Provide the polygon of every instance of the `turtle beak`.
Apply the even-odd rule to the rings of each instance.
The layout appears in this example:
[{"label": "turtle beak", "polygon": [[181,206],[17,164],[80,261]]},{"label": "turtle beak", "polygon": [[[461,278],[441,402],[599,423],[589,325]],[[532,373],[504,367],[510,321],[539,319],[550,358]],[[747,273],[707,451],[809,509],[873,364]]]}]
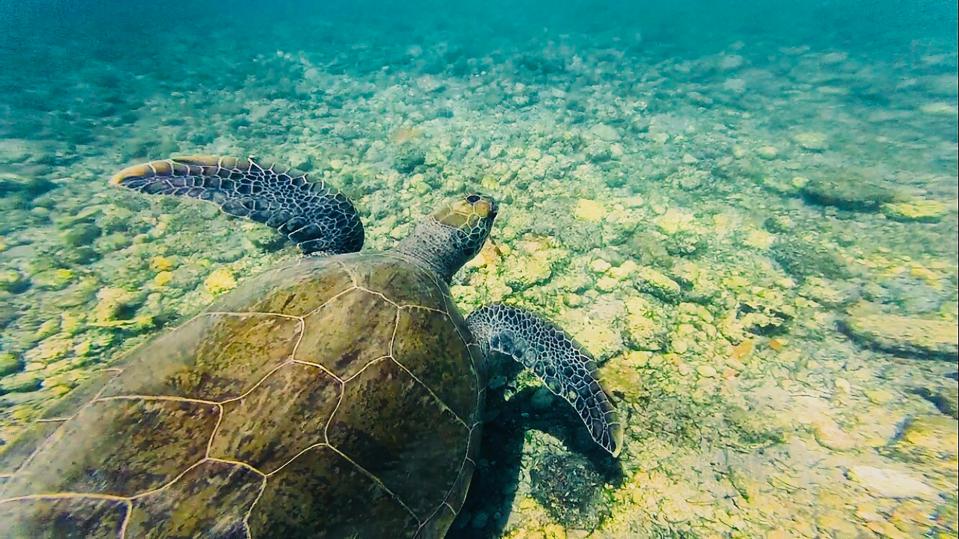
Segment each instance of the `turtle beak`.
[{"label": "turtle beak", "polygon": [[474,209],[478,210],[480,216],[486,219],[494,219],[498,212],[498,206],[493,196],[477,194],[471,196],[468,200],[470,201]]}]

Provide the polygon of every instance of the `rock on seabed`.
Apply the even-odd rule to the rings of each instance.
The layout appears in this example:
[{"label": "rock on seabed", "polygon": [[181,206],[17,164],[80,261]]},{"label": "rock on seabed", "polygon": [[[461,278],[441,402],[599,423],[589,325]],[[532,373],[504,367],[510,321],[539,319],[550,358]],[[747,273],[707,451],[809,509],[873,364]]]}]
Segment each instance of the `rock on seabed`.
[{"label": "rock on seabed", "polygon": [[875,495],[887,498],[915,498],[932,499],[936,498],[936,491],[928,485],[908,473],[892,469],[880,468],[869,466],[852,466],[847,473],[848,478],[859,484]]},{"label": "rock on seabed", "polygon": [[936,222],[940,221],[949,211],[948,207],[945,203],[933,200],[912,200],[914,201],[898,202],[883,204],[881,208],[884,215],[891,219],[899,221]]},{"label": "rock on seabed", "polygon": [[840,322],[840,328],[858,342],[867,346],[891,353],[928,358],[955,360],[959,354],[959,329],[954,321],[914,318],[885,314],[858,314],[854,312]]}]

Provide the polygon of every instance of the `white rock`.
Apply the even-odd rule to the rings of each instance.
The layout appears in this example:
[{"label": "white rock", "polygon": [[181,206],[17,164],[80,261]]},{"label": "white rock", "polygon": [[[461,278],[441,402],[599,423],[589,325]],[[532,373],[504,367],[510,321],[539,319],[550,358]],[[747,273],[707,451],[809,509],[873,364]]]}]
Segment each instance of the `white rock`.
[{"label": "white rock", "polygon": [[815,151],[824,151],[827,147],[827,138],[825,134],[817,132],[801,132],[793,135],[793,140],[806,150]]},{"label": "white rock", "polygon": [[870,466],[854,466],[848,470],[847,475],[851,480],[859,484],[872,493],[878,496],[888,498],[912,498],[937,499],[937,493],[933,488],[909,474],[898,470],[878,468]]},{"label": "white rock", "polygon": [[775,159],[778,155],[778,149],[772,146],[763,146],[757,149],[757,153],[759,157],[766,160],[770,160]]},{"label": "white rock", "polygon": [[744,57],[737,55],[723,55],[719,61],[718,67],[722,70],[732,70],[737,69],[744,64]]},{"label": "white rock", "polygon": [[723,83],[723,89],[732,93],[741,94],[745,92],[747,84],[745,80],[741,78],[730,78]]},{"label": "white rock", "polygon": [[611,268],[611,264],[603,259],[595,259],[590,263],[590,267],[594,272],[599,273],[604,273]]}]

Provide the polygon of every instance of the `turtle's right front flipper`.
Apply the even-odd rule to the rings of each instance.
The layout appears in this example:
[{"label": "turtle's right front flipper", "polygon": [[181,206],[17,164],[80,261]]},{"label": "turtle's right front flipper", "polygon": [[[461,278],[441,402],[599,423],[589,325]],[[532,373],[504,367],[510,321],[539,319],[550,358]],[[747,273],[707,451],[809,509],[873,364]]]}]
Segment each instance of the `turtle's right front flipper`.
[{"label": "turtle's right front flipper", "polygon": [[599,380],[595,363],[589,354],[567,334],[547,320],[527,310],[502,304],[492,304],[480,308],[468,316],[467,324],[474,338],[486,353],[495,352],[507,355],[531,370],[544,382],[547,389],[570,403],[586,426],[593,440],[615,457],[619,455],[623,444],[623,427],[609,398]]},{"label": "turtle's right front flipper", "polygon": [[142,193],[190,197],[213,202],[229,215],[248,218],[265,224],[285,235],[305,253],[346,253],[360,251],[364,238],[364,230],[354,206],[348,198],[322,181],[310,181],[305,174],[288,170],[275,170],[273,165],[265,167],[251,159],[241,160],[229,157],[205,156],[187,156],[149,162],[126,168],[113,176],[110,182]]}]

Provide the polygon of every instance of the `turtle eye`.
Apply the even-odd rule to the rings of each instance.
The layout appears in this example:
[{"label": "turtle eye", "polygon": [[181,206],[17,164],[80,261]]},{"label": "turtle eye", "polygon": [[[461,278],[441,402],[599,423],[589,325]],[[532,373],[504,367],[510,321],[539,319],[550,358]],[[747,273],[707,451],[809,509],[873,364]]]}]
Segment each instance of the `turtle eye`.
[{"label": "turtle eye", "polygon": [[478,195],[476,194],[472,194],[466,197],[466,201],[471,204],[474,204],[480,200],[482,198]]}]

